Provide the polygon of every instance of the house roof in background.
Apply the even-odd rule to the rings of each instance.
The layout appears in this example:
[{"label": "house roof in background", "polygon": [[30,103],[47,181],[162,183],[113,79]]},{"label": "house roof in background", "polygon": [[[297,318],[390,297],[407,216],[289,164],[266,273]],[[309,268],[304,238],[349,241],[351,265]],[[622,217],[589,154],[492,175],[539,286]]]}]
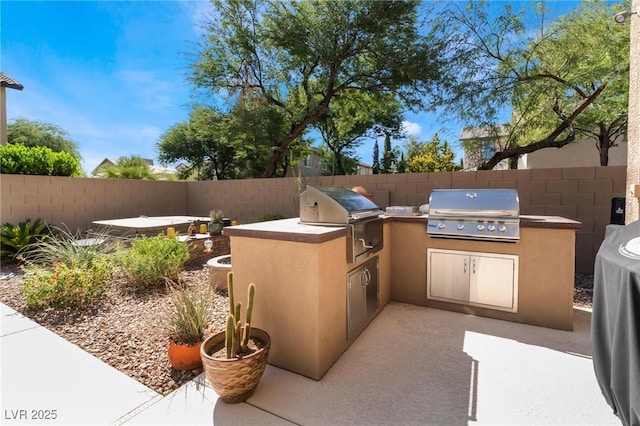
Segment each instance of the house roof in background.
[{"label": "house roof in background", "polygon": [[24,86],[23,85],[7,75],[6,73],[0,72],[0,86],[2,87],[6,87],[18,90],[23,90]]}]

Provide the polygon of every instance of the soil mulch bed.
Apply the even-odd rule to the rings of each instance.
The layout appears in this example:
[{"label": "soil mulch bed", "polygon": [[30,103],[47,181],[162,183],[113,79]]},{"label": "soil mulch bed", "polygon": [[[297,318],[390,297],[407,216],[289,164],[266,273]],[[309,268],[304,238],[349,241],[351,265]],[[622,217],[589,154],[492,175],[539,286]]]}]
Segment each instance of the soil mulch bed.
[{"label": "soil mulch bed", "polygon": [[[15,273],[12,277],[0,280],[0,301],[78,346],[127,375],[164,396],[199,375],[203,370],[176,371],[169,364],[166,353],[168,341],[159,322],[164,308],[169,301],[167,293],[163,288],[143,293],[134,293],[123,289],[123,278],[114,278],[104,297],[91,308],[59,311],[54,309],[34,310],[28,308],[20,290],[22,271],[14,266],[2,266],[2,274]],[[574,306],[591,309],[593,282],[593,275],[576,274],[574,290]],[[228,307],[227,291],[216,291],[213,301],[214,313],[209,332],[217,332],[224,329]],[[209,275],[207,267],[191,267],[182,272],[180,279],[186,285],[209,282]]]},{"label": "soil mulch bed", "polygon": [[[202,368],[184,371],[174,370],[169,363],[167,356],[168,339],[161,323],[163,311],[169,302],[169,297],[164,287],[142,293],[136,293],[126,290],[121,278],[112,279],[109,287],[101,300],[89,308],[58,310],[52,308],[37,310],[28,308],[20,290],[23,272],[15,266],[2,266],[2,274],[15,273],[11,278],[0,280],[0,301],[71,342],[141,383],[161,394],[165,395],[202,373]],[[228,298],[225,290],[215,292],[212,302],[214,314],[208,332],[217,332],[223,330],[228,309]],[[181,272],[180,280],[186,285],[209,282],[209,273],[207,267],[193,267]]]}]

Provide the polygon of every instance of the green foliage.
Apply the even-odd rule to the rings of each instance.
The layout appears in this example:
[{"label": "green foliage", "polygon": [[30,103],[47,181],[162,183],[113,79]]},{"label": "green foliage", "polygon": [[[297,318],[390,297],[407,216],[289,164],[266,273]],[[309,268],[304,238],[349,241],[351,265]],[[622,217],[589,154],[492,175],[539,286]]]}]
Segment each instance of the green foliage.
[{"label": "green foliage", "polygon": [[[445,27],[456,29],[451,35],[452,44],[447,52],[453,79],[436,104],[452,115],[457,115],[467,125],[482,126],[499,125],[506,106],[512,106],[512,119],[505,136],[493,157],[478,167],[482,169],[489,169],[502,160],[549,147],[561,147],[576,140],[576,135],[599,135],[602,124],[616,134],[625,131],[628,85],[629,26],[616,24],[612,18],[616,11],[628,9],[629,2],[615,4],[600,0],[588,0],[580,3],[575,10],[550,25],[545,19],[544,3],[517,2],[505,5],[503,12],[498,15],[490,13],[489,2],[469,1],[466,7],[462,7],[456,2],[448,2],[446,11],[442,14]],[[600,138],[599,149],[603,148],[604,138]]]},{"label": "green foliage", "polygon": [[455,154],[450,148],[446,141],[441,142],[437,133],[430,142],[420,142],[412,136],[406,145],[407,155],[406,166],[408,172],[418,173],[433,172],[454,171],[460,169],[459,164],[455,164]]},{"label": "green foliage", "polygon": [[132,155],[128,157],[120,157],[115,165],[111,165],[103,166],[95,172],[95,176],[104,177],[114,179],[143,179],[152,180],[156,179],[149,169],[149,164],[144,159],[139,156]]},{"label": "green foliage", "polygon": [[538,64],[530,71],[523,64],[519,67],[528,72],[542,70],[557,78],[539,79],[527,85],[522,85],[514,91],[514,119],[522,123],[518,128],[517,141],[519,145],[527,145],[543,138],[557,128],[595,88],[606,85],[605,90],[591,102],[590,106],[578,115],[566,133],[574,132],[578,135],[596,138],[602,166],[606,166],[608,161],[608,148],[614,145],[617,137],[626,133],[629,85],[629,27],[617,24],[611,17],[618,11],[628,9],[624,4],[611,5],[602,0],[590,0],[581,3],[576,9],[561,18],[547,29],[546,35],[530,43],[528,48],[531,53],[530,58]]},{"label": "green foliage", "polygon": [[81,307],[91,304],[102,295],[110,276],[111,266],[105,258],[93,262],[91,265],[71,266],[58,262],[53,263],[51,269],[40,266],[30,265],[26,267],[21,289],[26,299],[28,306],[35,308],[52,307],[59,309],[74,307]]},{"label": "green foliage", "polygon": [[167,238],[162,235],[154,237],[145,237],[132,240],[130,248],[124,250],[121,256],[121,263],[128,278],[128,282],[135,290],[141,290],[162,284],[165,279],[176,281],[178,276],[189,256],[188,244],[180,242],[175,238]]},{"label": "green foliage", "polygon": [[389,134],[386,134],[384,141],[384,149],[381,164],[381,168],[380,173],[385,174],[392,173],[398,156],[398,152],[392,149],[391,144],[391,138]]},{"label": "green foliage", "polygon": [[212,307],[211,303],[212,297],[212,292],[208,285],[202,284],[191,287],[180,286],[169,280],[168,282],[170,293],[170,302],[164,313],[164,318],[167,331],[170,337],[175,343],[182,344],[193,345],[203,340],[204,332],[210,318]]},{"label": "green foliage", "polygon": [[372,94],[364,92],[352,92],[333,100],[326,115],[321,118],[314,126],[319,130],[328,153],[323,152],[323,171],[327,171],[326,175],[348,175],[357,173],[357,160],[353,159],[356,148],[362,144],[364,138],[369,137],[374,138],[382,134],[390,134],[399,135],[402,121],[402,105],[394,95],[382,94]]},{"label": "green foliage", "polygon": [[119,246],[111,241],[107,234],[98,234],[93,237],[96,244],[83,244],[85,239],[79,231],[74,234],[67,229],[53,226],[48,228],[49,235],[45,238],[39,239],[28,246],[23,256],[24,261],[28,264],[34,266],[42,265],[47,266],[57,262],[72,267],[91,267],[93,264],[114,253],[118,250]]},{"label": "green foliage", "polygon": [[81,157],[76,143],[70,138],[66,132],[59,127],[52,124],[36,121],[28,120],[23,118],[19,118],[14,120],[7,125],[7,140],[9,144],[15,144],[30,147],[47,147],[56,152],[66,152],[76,159],[81,161]]},{"label": "green foliage", "polygon": [[251,330],[251,321],[254,302],[255,290],[255,284],[250,283],[248,287],[248,297],[244,325],[241,319],[241,303],[234,304],[234,295],[233,272],[229,272],[227,276],[229,300],[229,313],[227,317],[227,322],[225,340],[226,357],[229,359],[237,357],[239,353],[246,352]]},{"label": "green foliage", "polygon": [[377,140],[374,144],[373,151],[373,160],[372,162],[373,174],[379,174],[380,172],[379,148]]},{"label": "green foliage", "polygon": [[258,222],[264,222],[276,220],[286,219],[287,218],[283,215],[279,214],[265,214],[258,219]]},{"label": "green foliage", "polygon": [[30,147],[20,144],[11,144],[4,146],[0,146],[0,172],[8,174],[45,175],[60,176],[82,176],[83,172],[81,168],[79,159],[66,152],[55,152],[47,147],[38,146]]},{"label": "green foliage", "polygon": [[[207,90],[216,95],[226,95],[244,105],[252,105],[263,116],[270,116],[274,131],[262,132],[273,136],[264,145],[262,140],[243,137],[244,146],[263,146],[271,151],[262,176],[273,177],[280,170],[284,173],[287,150],[303,136],[308,127],[326,115],[332,101],[349,94],[360,92],[393,96],[409,107],[418,107],[441,79],[441,52],[446,51],[444,39],[437,39],[431,34],[425,34],[423,22],[418,22],[417,1],[329,1],[321,2],[306,0],[296,2],[231,0],[215,0],[212,20],[207,23],[198,58],[194,63],[191,80],[198,88]],[[251,109],[233,116],[248,135],[256,117]]]},{"label": "green foliage", "polygon": [[0,254],[3,259],[8,259],[11,261],[19,260],[26,255],[32,250],[36,242],[44,238],[49,234],[49,230],[46,225],[40,218],[33,221],[31,219],[28,219],[15,225],[8,222],[2,225],[2,231],[0,235]]}]

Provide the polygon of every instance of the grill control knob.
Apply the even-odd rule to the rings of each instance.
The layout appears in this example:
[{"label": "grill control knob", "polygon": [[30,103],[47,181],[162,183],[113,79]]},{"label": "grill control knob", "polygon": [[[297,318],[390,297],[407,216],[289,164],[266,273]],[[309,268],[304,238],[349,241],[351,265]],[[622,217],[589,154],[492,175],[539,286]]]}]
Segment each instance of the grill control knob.
[{"label": "grill control knob", "polygon": [[487,226],[488,231],[492,232],[495,231],[495,225],[490,224],[490,225]]},{"label": "grill control knob", "polygon": [[445,229],[445,224],[443,223],[438,223],[438,229]]},{"label": "grill control knob", "polygon": [[506,230],[507,229],[505,225],[501,225],[498,227],[498,231],[501,232],[505,232]]},{"label": "grill control knob", "polygon": [[482,224],[478,224],[477,227],[478,231],[483,231],[485,228],[486,227]]},{"label": "grill control knob", "polygon": [[457,225],[457,229],[459,230],[463,230],[464,228],[464,224],[460,223],[458,224]]}]

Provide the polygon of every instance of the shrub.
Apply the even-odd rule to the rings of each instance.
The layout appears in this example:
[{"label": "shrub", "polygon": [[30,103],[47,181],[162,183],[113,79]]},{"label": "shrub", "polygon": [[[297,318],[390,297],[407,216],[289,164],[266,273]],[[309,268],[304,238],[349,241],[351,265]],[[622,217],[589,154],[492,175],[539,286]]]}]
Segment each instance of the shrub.
[{"label": "shrub", "polygon": [[40,265],[50,265],[56,262],[70,266],[83,267],[91,267],[94,261],[112,253],[119,247],[112,243],[106,234],[96,234],[95,240],[102,240],[101,244],[86,245],[77,243],[84,238],[79,231],[73,234],[67,229],[51,226],[49,237],[36,241],[28,246],[28,250],[23,256],[24,261],[29,264]]},{"label": "shrub", "polygon": [[121,257],[121,262],[129,281],[130,285],[139,290],[155,286],[164,283],[164,279],[176,281],[180,272],[189,256],[188,246],[174,238],[167,238],[162,235],[154,237],[146,237],[133,240],[130,248],[124,251]]},{"label": "shrub", "polygon": [[57,309],[63,309],[69,307],[79,307],[89,305],[102,295],[110,276],[110,266],[106,259],[96,260],[89,266],[69,266],[62,263],[56,262],[49,268],[33,265],[25,267],[25,273],[22,283],[22,291],[26,299],[28,306],[36,308],[51,306]]},{"label": "shrub", "polygon": [[21,144],[11,144],[4,146],[0,146],[0,169],[2,173],[11,174],[43,175],[66,176],[82,176],[83,174],[79,160],[71,154],[67,152],[55,152],[47,147],[40,146],[32,147],[28,147]]},{"label": "shrub", "polygon": [[191,345],[195,344],[203,340],[204,334],[212,309],[212,291],[208,284],[201,284],[191,287],[182,287],[168,280],[168,284],[170,291],[170,301],[164,312],[165,327],[170,337],[175,343]]},{"label": "shrub", "polygon": [[33,222],[30,218],[15,225],[8,222],[2,225],[2,231],[0,234],[0,257],[13,261],[18,260],[29,253],[35,243],[44,238],[49,232],[49,230],[41,219],[37,219]]},{"label": "shrub", "polygon": [[279,214],[265,214],[258,219],[258,222],[262,222],[278,220],[284,219],[287,218],[283,215]]}]

